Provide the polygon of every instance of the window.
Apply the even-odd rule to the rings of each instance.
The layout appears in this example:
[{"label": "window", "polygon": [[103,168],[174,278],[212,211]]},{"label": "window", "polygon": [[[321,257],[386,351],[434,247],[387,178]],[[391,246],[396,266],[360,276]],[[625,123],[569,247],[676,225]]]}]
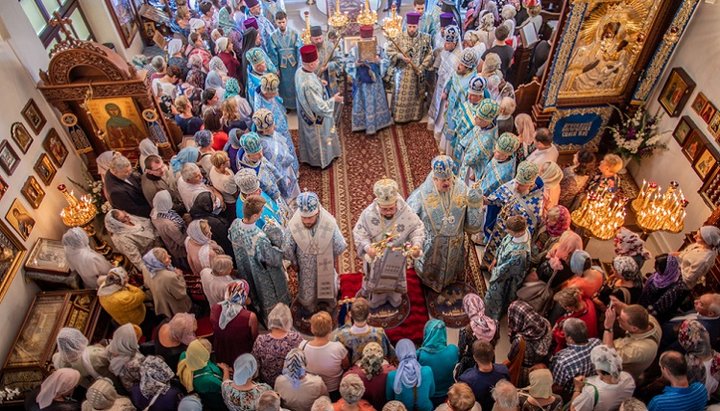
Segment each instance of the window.
[{"label": "window", "polygon": [[64,38],[59,26],[53,26],[48,23],[54,17],[53,13],[57,11],[62,18],[67,18],[71,19],[71,23],[69,27],[74,37],[83,40],[95,40],[85,17],[79,5],[79,0],[18,0],[21,6],[42,43],[45,48],[49,50],[56,44]]}]

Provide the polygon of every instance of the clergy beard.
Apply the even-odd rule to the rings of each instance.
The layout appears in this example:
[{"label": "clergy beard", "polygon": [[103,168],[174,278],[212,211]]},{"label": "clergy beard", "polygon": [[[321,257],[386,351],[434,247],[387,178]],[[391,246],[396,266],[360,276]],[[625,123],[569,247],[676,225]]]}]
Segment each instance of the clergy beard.
[{"label": "clergy beard", "polygon": [[450,202],[450,192],[439,192],[441,200],[442,203],[447,207],[449,206]]},{"label": "clergy beard", "polygon": [[389,220],[393,219],[395,215],[390,216],[384,215],[382,215],[384,219],[389,221]]}]

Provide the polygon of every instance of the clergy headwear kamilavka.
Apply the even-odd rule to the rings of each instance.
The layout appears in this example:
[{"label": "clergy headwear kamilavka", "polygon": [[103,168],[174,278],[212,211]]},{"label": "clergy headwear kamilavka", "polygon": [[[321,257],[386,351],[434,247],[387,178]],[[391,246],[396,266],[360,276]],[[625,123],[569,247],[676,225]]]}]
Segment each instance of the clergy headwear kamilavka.
[{"label": "clergy headwear kamilavka", "polygon": [[507,132],[502,133],[496,141],[494,148],[494,150],[510,155],[515,153],[519,147],[520,143],[519,139],[514,134]]},{"label": "clergy headwear kamilavka", "polygon": [[268,129],[274,125],[273,113],[270,110],[263,108],[256,110],[252,117],[252,120],[255,126],[259,131],[263,131]]},{"label": "clergy headwear kamilavka", "polygon": [[433,176],[440,179],[449,179],[455,176],[455,164],[454,160],[450,157],[446,155],[439,155],[434,158],[431,163],[432,167]]},{"label": "clergy headwear kamilavka", "polygon": [[234,175],[234,180],[239,189],[242,194],[246,195],[251,194],[256,192],[260,187],[259,179],[254,171],[248,168],[242,168]]},{"label": "clergy headwear kamilavka", "polygon": [[296,199],[297,209],[301,216],[302,217],[311,217],[319,213],[320,209],[320,205],[319,198],[317,194],[313,192],[301,192]]},{"label": "clergy headwear kamilavka", "polygon": [[304,63],[310,63],[314,62],[318,60],[318,51],[316,45],[305,45],[300,48],[301,58]]},{"label": "clergy headwear kamilavka", "polygon": [[406,18],[407,25],[418,25],[420,19],[422,15],[421,13],[415,12],[411,12],[407,13]]},{"label": "clergy headwear kamilavka", "polygon": [[280,82],[279,78],[276,74],[272,73],[266,73],[261,77],[260,84],[260,88],[262,93],[269,94],[278,92]]},{"label": "clergy headwear kamilavka", "polygon": [[487,85],[487,81],[483,76],[475,75],[470,81],[468,94],[479,96],[483,96],[485,89]]},{"label": "clergy headwear kamilavka", "polygon": [[459,41],[460,33],[459,29],[456,25],[452,25],[445,28],[444,37],[445,41],[451,43],[456,43]]},{"label": "clergy headwear kamilavka", "polygon": [[379,180],[375,183],[373,188],[373,192],[376,198],[375,201],[379,206],[390,206],[395,205],[398,197],[399,188],[397,183],[394,179],[384,178]]},{"label": "clergy headwear kamilavka", "polygon": [[538,166],[534,163],[527,161],[523,161],[518,165],[515,178],[516,181],[521,184],[525,184],[525,185],[534,183],[539,173]]},{"label": "clergy headwear kamilavka", "polygon": [[319,26],[311,26],[310,29],[310,35],[313,37],[317,37],[322,36],[322,28]]},{"label": "clergy headwear kamilavka", "polygon": [[486,99],[481,100],[477,107],[476,112],[476,116],[486,121],[493,122],[498,115],[500,110],[499,104],[495,100],[484,98]]},{"label": "clergy headwear kamilavka", "polygon": [[262,146],[260,142],[260,138],[256,132],[250,132],[243,135],[240,140],[240,144],[243,150],[248,154],[254,154],[259,152],[262,150]]},{"label": "clergy headwear kamilavka", "polygon": [[255,30],[259,30],[259,26],[255,17],[248,17],[243,23],[245,30],[249,29],[250,27],[255,28]]},{"label": "clergy headwear kamilavka", "polygon": [[441,13],[440,16],[440,23],[442,28],[444,28],[453,24],[456,24],[454,20],[454,17],[452,13]]},{"label": "clergy headwear kamilavka", "polygon": [[245,0],[246,5],[248,8],[252,8],[258,5],[259,3],[259,1],[257,0]]},{"label": "clergy headwear kamilavka", "polygon": [[360,26],[360,37],[363,39],[368,39],[373,37],[373,30],[374,32],[373,26],[369,25],[362,25],[364,26]]},{"label": "clergy headwear kamilavka", "polygon": [[463,50],[462,55],[461,53],[460,63],[467,67],[471,69],[477,66],[478,55],[473,48],[468,48]]}]

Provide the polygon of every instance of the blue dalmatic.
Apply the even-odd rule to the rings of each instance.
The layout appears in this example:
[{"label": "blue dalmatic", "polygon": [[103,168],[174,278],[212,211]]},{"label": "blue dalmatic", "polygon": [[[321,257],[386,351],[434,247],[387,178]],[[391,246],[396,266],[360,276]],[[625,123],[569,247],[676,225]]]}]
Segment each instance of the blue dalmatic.
[{"label": "blue dalmatic", "polygon": [[[497,128],[492,126],[488,129],[484,129],[478,126],[473,127],[462,140],[466,140],[467,148],[465,149],[459,173],[460,178],[467,182],[472,181],[478,181],[482,179],[486,165],[490,162],[494,155],[494,146],[496,138]],[[510,178],[514,175],[513,173]]]},{"label": "blue dalmatic", "polygon": [[[258,73],[253,70],[252,64],[248,64],[247,69],[247,98],[248,102],[252,104],[255,100],[255,94],[259,92],[260,85],[262,76],[269,73],[277,74],[278,71],[277,68],[271,59],[270,59],[265,51],[261,49],[264,55],[264,60],[266,64],[266,71],[262,73]],[[255,111],[256,109],[254,106],[253,108]],[[247,55],[248,51],[246,54],[247,59]]]},{"label": "blue dalmatic", "polygon": [[293,163],[293,159],[284,141],[284,138],[276,132],[271,135],[260,135],[263,149],[263,156],[277,168],[282,177],[277,183],[279,189],[284,200],[289,203],[300,194],[297,175],[292,167]]},{"label": "blue dalmatic", "polygon": [[287,118],[287,112],[282,100],[279,96],[274,97],[268,100],[263,96],[261,92],[256,92],[255,95],[254,106],[256,111],[262,108],[264,108],[272,112],[275,125],[275,132],[280,134],[283,137],[288,148],[293,157],[293,169],[297,174],[299,171],[299,164],[297,156],[297,152],[290,133]]},{"label": "blue dalmatic", "polygon": [[281,198],[281,193],[279,189],[278,182],[282,180],[282,175],[278,169],[269,161],[263,156],[259,162],[251,162],[246,158],[244,150],[240,149],[237,154],[237,164],[238,170],[245,168],[251,169],[257,176],[260,184],[260,188],[276,201]]},{"label": "blue dalmatic", "polygon": [[[352,132],[364,130],[366,134],[370,135],[393,124],[393,120],[388,105],[382,78],[380,63],[372,62],[361,62],[348,65],[348,71],[353,80],[352,123]],[[356,46],[351,53],[353,62],[357,60],[358,51]]]},{"label": "blue dalmatic", "polygon": [[[286,227],[289,217],[289,211],[283,201],[279,203],[272,199],[268,194],[261,190],[261,195],[266,202],[261,213],[261,218],[257,220],[255,224],[262,229],[269,220],[276,222],[279,226]],[[240,218],[243,214],[243,206],[245,199],[244,195],[240,194],[236,202],[236,215]]]},{"label": "blue dalmatic", "polygon": [[298,68],[299,56],[299,49],[302,45],[302,41],[297,32],[288,27],[284,33],[278,30],[273,33],[268,48],[268,54],[274,63],[279,69],[279,76],[280,80],[279,93],[286,109],[296,109],[296,92],[294,82],[295,74]]},{"label": "blue dalmatic", "polygon": [[458,125],[458,119],[462,118],[457,112],[462,109],[462,103],[467,100],[467,94],[469,87],[469,83],[476,71],[472,70],[464,75],[460,75],[455,72],[445,86],[445,91],[447,94],[447,108],[445,114],[445,124],[442,132],[445,139],[450,145],[453,151],[447,154],[454,154],[454,150],[457,143],[457,136],[456,129]]},{"label": "blue dalmatic", "polygon": [[479,103],[474,104],[468,101],[460,102],[458,109],[454,111],[454,122],[455,126],[456,142],[453,154],[454,159],[461,165],[465,151],[474,135],[473,130],[475,127],[474,120],[476,116],[476,111],[479,107]]}]

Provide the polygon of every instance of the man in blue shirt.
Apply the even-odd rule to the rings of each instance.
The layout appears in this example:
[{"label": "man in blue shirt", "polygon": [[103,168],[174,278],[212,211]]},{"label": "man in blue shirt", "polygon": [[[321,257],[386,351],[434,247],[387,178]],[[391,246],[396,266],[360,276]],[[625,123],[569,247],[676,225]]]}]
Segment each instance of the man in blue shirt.
[{"label": "man in blue shirt", "polygon": [[475,341],[472,346],[474,359],[478,366],[467,370],[459,377],[459,381],[468,384],[472,390],[476,399],[480,404],[482,410],[492,410],[494,405],[494,401],[491,394],[492,389],[498,381],[505,379],[509,380],[509,369],[504,365],[494,363],[494,348],[490,343],[483,341]]},{"label": "man in blue shirt", "polygon": [[708,398],[707,391],[703,383],[699,382],[689,383],[687,376],[688,367],[685,357],[677,351],[667,351],[660,356],[659,363],[663,377],[670,382],[670,386],[665,387],[663,393],[654,397],[650,402],[648,406],[648,411],[665,411],[669,410],[700,411],[704,410]]}]

